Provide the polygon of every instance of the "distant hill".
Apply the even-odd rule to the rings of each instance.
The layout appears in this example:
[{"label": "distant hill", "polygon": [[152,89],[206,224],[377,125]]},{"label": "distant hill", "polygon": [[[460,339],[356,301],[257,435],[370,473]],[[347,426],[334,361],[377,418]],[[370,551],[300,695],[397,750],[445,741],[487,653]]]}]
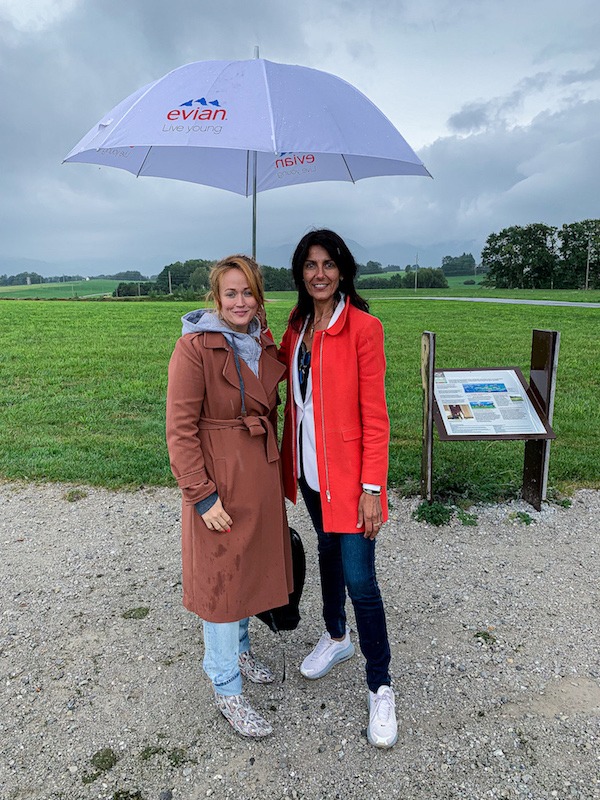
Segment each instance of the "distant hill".
[{"label": "distant hill", "polygon": [[[457,256],[465,252],[472,252],[477,261],[480,255],[477,245],[472,241],[461,240],[438,243],[427,247],[414,245],[406,242],[390,243],[365,247],[354,240],[347,238],[345,240],[357,261],[363,264],[370,260],[380,262],[384,268],[389,264],[395,264],[403,268],[408,264],[414,264],[418,254],[419,265],[423,267],[430,266],[434,268],[441,267],[442,259],[446,255]],[[260,262],[273,267],[290,267],[292,254],[297,243],[290,243],[272,247],[259,245],[257,254]]]},{"label": "distant hill", "polygon": [[[37,259],[0,257],[0,274],[14,275],[24,272],[35,272],[45,277],[55,276],[60,274],[90,276],[111,275],[135,269],[145,275],[156,275],[168,263],[196,258],[207,259],[221,256],[201,251],[200,245],[197,253],[183,253],[173,252],[171,258],[163,258],[164,263],[157,263],[157,257],[129,259],[79,259],[51,262]],[[481,253],[476,242],[464,240],[448,241],[425,247],[406,242],[386,243],[366,247],[352,239],[346,237],[346,241],[358,262],[364,264],[370,260],[380,262],[384,268],[389,264],[395,264],[403,268],[408,264],[414,264],[417,253],[420,266],[440,267],[444,256],[458,256],[465,252],[471,252],[478,262]],[[262,246],[258,241],[258,262],[277,268],[290,267],[292,254],[297,242],[290,242],[272,246]]]}]

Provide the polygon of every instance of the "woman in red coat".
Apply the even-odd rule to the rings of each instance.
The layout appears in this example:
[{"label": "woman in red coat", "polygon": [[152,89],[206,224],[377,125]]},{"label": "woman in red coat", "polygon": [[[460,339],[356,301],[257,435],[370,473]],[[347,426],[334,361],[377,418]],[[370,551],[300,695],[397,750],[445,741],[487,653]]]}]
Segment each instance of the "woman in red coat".
[{"label": "woman in red coat", "polygon": [[354,284],[358,266],[344,241],[332,231],[320,230],[306,234],[296,248],[292,261],[292,271],[298,291],[298,303],[293,310],[279,351],[288,371],[288,387],[282,450],[285,494],[295,504],[298,484],[318,535],[319,560],[326,631],[300,668],[303,676],[317,680],[354,653],[345,614],[346,588],[353,603],[361,649],[366,660],[370,715],[367,739],[378,747],[391,747],[397,739],[394,699],[389,673],[390,652],[384,610],[375,572],[375,539],[388,514],[386,491],[389,438],[389,423],[385,395],[385,363],[383,329],[379,320],[368,313],[368,303],[357,294]]}]

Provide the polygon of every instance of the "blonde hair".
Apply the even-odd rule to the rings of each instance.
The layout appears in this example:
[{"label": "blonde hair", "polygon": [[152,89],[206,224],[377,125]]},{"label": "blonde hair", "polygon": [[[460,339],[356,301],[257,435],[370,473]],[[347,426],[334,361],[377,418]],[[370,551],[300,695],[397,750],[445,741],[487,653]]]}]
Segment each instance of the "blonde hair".
[{"label": "blonde hair", "polygon": [[260,307],[264,307],[264,288],[263,275],[257,262],[249,256],[237,254],[221,260],[212,268],[209,275],[210,289],[206,296],[207,302],[212,302],[218,311],[221,311],[220,290],[221,282],[225,273],[231,269],[238,269],[244,274],[251,292]]}]

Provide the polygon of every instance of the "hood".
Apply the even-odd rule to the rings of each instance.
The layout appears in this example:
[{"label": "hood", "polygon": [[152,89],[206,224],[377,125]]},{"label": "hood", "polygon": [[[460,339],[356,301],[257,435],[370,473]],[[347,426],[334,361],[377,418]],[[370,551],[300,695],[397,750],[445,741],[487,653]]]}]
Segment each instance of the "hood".
[{"label": "hood", "polygon": [[260,327],[257,319],[255,317],[249,324],[248,334],[239,333],[234,331],[223,321],[219,317],[215,311],[208,309],[198,309],[188,313],[181,318],[182,322],[182,335],[190,333],[219,332],[225,335],[230,343],[233,338],[237,343],[249,334],[256,340],[260,340]]}]

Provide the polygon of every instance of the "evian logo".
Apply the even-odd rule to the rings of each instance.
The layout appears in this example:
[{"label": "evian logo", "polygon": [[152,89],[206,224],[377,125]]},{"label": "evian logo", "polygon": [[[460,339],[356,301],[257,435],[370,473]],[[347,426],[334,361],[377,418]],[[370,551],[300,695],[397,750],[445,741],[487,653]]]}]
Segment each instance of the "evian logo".
[{"label": "evian logo", "polygon": [[315,157],[312,153],[299,154],[291,152],[281,152],[275,162],[275,169],[278,179],[282,180],[295,176],[299,177],[308,173],[317,173],[317,168],[315,161]]},{"label": "evian logo", "polygon": [[202,97],[196,100],[192,99],[180,104],[180,106],[169,111],[166,116],[169,121],[193,121],[198,120],[217,121],[226,120],[226,110],[220,106],[218,99],[210,100]]},{"label": "evian logo", "polygon": [[282,169],[288,167],[303,166],[309,164],[313,164],[315,160],[314,154],[305,154],[301,155],[289,152],[284,152],[280,154],[281,158],[276,159],[275,164],[275,169]]}]

